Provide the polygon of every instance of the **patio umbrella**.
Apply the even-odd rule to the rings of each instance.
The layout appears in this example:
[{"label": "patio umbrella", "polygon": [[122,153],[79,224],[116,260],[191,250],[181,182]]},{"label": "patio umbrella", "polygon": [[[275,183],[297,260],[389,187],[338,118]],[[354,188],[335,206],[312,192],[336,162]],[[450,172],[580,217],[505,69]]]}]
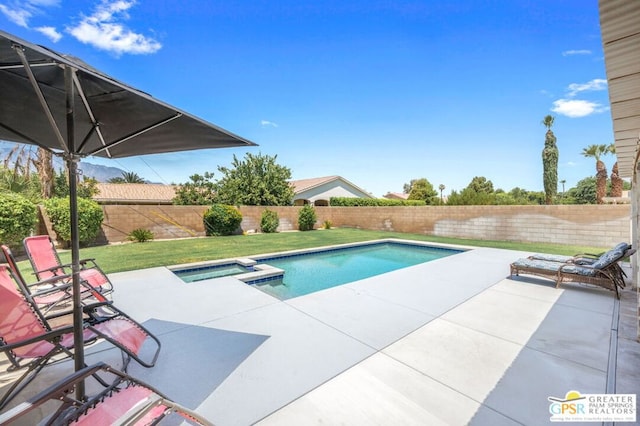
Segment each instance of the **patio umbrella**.
[{"label": "patio umbrella", "polygon": [[[80,370],[84,364],[82,329],[82,309],[80,301],[78,217],[77,208],[77,163],[86,156],[117,158],[144,154],[163,153],[198,149],[251,146],[256,144],[158,100],[147,94],[111,78],[76,58],[60,54],[41,46],[30,43],[0,30],[0,140],[31,144],[44,148],[63,158],[68,167],[69,175],[72,261],[74,297],[75,351],[75,369]],[[81,386],[78,392],[82,396],[84,391]]]}]

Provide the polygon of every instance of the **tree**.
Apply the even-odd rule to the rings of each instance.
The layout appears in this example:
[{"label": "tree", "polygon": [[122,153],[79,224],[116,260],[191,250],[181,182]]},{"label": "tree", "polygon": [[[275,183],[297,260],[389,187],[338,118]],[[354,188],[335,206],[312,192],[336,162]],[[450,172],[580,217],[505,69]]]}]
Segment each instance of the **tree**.
[{"label": "tree", "polygon": [[110,183],[120,184],[127,183],[132,183],[143,184],[147,182],[141,177],[134,172],[122,172],[122,176],[109,179],[107,182]]},{"label": "tree", "polygon": [[39,147],[37,151],[37,159],[32,161],[35,166],[40,181],[41,195],[43,199],[48,199],[52,197],[54,192],[54,179],[53,156],[52,152],[43,148]]},{"label": "tree", "polygon": [[557,170],[558,166],[559,152],[556,143],[556,138],[551,129],[555,119],[552,115],[546,115],[542,121],[542,123],[547,129],[545,136],[545,146],[542,152],[543,172],[543,182],[546,200],[545,198],[546,204],[552,204],[557,193],[558,175]]},{"label": "tree", "polygon": [[435,204],[437,195],[437,193],[432,184],[425,178],[412,180],[408,198],[410,200],[424,200],[427,205]]},{"label": "tree", "polygon": [[609,151],[608,146],[603,144],[598,145],[594,144],[582,149],[582,155],[586,157],[591,157],[596,159],[596,200],[597,204],[603,204],[603,199],[606,195],[607,179],[607,173],[606,166],[601,159],[601,155],[606,155]]},{"label": "tree", "polygon": [[[622,195],[624,184],[624,180],[619,176],[618,163],[617,160],[613,165],[610,177],[611,181],[611,191],[610,193],[611,197],[622,197]],[[608,147],[608,152],[615,156],[616,154],[615,144],[610,144]]]},{"label": "tree", "polygon": [[173,204],[180,205],[210,205],[214,203],[215,193],[215,183],[213,180],[214,174],[210,172],[205,172],[204,175],[195,174],[188,177],[191,181],[177,186],[175,198],[172,200]]},{"label": "tree", "polygon": [[[77,193],[78,197],[83,198],[90,199],[99,192],[97,186],[98,183],[96,179],[88,177],[84,177],[80,181],[80,177],[78,177]],[[54,187],[52,197],[62,198],[70,196],[69,195],[68,174],[59,169],[58,173],[55,173],[53,178],[54,182]]]},{"label": "tree", "polygon": [[493,183],[484,177],[474,177],[468,186],[459,193],[454,190],[448,198],[447,205],[489,205],[496,204],[496,195],[493,188]]},{"label": "tree", "polygon": [[218,170],[224,176],[216,183],[215,188],[216,193],[215,198],[218,203],[237,205],[256,205],[267,206],[292,205],[294,190],[288,181],[292,178],[290,169],[276,163],[277,156],[260,155],[254,155],[247,153],[244,160],[240,161],[234,154],[231,168],[219,166]]},{"label": "tree", "polygon": [[443,204],[444,204],[443,196],[443,192],[445,188],[446,188],[444,184],[440,184],[438,188],[440,192],[440,203]]},{"label": "tree", "polygon": [[579,181],[574,188],[570,188],[567,192],[568,198],[572,199],[576,204],[595,204],[597,200],[596,195],[596,177],[588,177]]}]

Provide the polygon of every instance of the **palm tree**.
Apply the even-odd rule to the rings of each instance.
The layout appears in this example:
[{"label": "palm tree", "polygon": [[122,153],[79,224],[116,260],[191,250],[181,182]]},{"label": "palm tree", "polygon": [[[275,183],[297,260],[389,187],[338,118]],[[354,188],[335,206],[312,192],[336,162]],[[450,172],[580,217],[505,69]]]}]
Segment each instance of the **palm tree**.
[{"label": "palm tree", "polygon": [[445,188],[445,186],[444,184],[440,184],[438,188],[439,188],[440,194],[441,204],[444,204],[443,197],[443,192]]},{"label": "palm tree", "polygon": [[[621,197],[623,189],[623,179],[619,177],[618,164],[617,159],[612,168],[612,171],[610,176],[611,182],[611,197]],[[615,144],[610,144],[607,151],[615,156],[616,153]]]},{"label": "palm tree", "polygon": [[564,199],[565,190],[565,186],[566,180],[564,179],[559,182],[562,184],[562,196]]},{"label": "palm tree", "polygon": [[545,200],[546,204],[552,204],[553,200],[557,193],[558,176],[557,172],[559,153],[556,143],[556,138],[551,129],[555,119],[552,115],[546,115],[542,121],[542,123],[547,129],[545,136],[545,146],[542,152],[543,170],[543,180],[545,195]]},{"label": "palm tree", "polygon": [[606,155],[609,151],[608,145],[603,144],[599,145],[594,144],[582,149],[582,155],[586,157],[591,157],[596,159],[596,201],[599,205],[603,203],[603,199],[606,195],[607,173],[606,166],[602,160],[601,162],[601,156]]},{"label": "palm tree", "polygon": [[54,179],[53,156],[52,152],[39,147],[37,151],[37,159],[33,160],[32,161],[35,166],[40,181],[41,191],[41,195],[43,199],[48,199],[53,196],[54,186]]},{"label": "palm tree", "polygon": [[119,183],[117,184],[124,183],[146,183],[145,180],[134,172],[122,172],[122,176],[109,179],[107,183]]}]

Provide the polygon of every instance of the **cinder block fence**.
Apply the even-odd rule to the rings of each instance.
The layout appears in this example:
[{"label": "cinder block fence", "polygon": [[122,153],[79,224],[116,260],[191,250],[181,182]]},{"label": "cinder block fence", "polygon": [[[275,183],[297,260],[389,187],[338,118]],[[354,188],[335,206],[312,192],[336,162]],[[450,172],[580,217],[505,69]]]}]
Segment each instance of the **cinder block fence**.
[{"label": "cinder block fence", "polygon": [[[365,229],[414,233],[450,237],[527,242],[546,242],[577,245],[600,246],[611,246],[621,241],[630,241],[630,215],[631,209],[629,205],[554,205],[550,206],[433,206],[411,207],[316,207],[319,228],[326,221],[330,221],[334,227],[351,227]],[[205,235],[201,216],[208,206],[136,205],[103,205],[105,218],[102,227],[101,243],[125,241],[128,234],[137,227],[151,230],[157,239],[190,237]],[[297,230],[298,211],[302,207],[267,207],[278,213],[280,220],[279,231]],[[243,216],[242,230],[246,232],[259,230],[261,214],[266,207],[244,206],[239,208]]]}]

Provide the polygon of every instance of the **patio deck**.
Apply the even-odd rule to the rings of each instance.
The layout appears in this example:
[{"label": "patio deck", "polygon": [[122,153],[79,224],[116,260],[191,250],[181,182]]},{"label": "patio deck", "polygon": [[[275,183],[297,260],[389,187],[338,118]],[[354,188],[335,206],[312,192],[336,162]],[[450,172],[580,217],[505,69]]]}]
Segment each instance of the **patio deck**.
[{"label": "patio deck", "polygon": [[[201,413],[218,425],[395,424],[504,425],[549,423],[549,396],[562,397],[571,389],[584,393],[640,393],[640,344],[635,341],[635,291],[624,290],[620,304],[609,291],[576,285],[555,289],[552,282],[528,277],[508,279],[510,262],[529,253],[477,247],[467,252],[282,302],[231,277],[185,284],[165,267],[109,275],[117,288],[113,296],[115,303],[158,335],[164,345],[156,367],[147,370],[132,362],[129,373],[159,388],[171,398]],[[102,343],[88,349],[88,363],[102,360],[118,366],[120,354]],[[29,388],[39,388],[72,367],[67,361],[48,368]]]}]

